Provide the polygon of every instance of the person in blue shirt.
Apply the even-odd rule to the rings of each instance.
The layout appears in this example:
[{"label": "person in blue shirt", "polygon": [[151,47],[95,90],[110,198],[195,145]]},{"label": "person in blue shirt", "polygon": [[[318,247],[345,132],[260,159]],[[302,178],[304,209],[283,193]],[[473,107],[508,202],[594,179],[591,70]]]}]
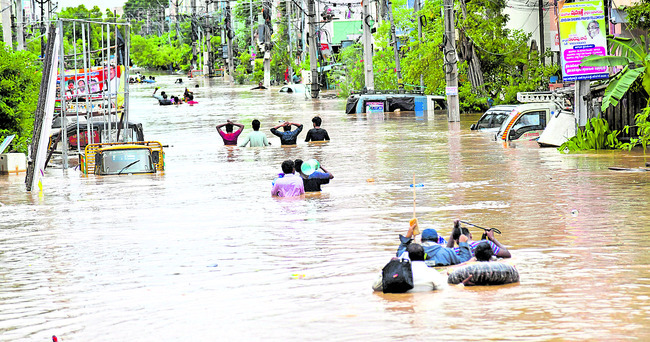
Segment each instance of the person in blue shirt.
[{"label": "person in blue shirt", "polygon": [[[285,122],[270,129],[271,133],[279,137],[281,141],[281,145],[296,145],[297,137],[302,130],[304,125],[300,124],[287,122]],[[278,128],[283,127],[284,132],[279,132]],[[291,128],[292,125],[298,127],[292,131]]]},{"label": "person in blue shirt", "polygon": [[[468,242],[468,237],[464,235],[459,236],[459,246],[458,255],[454,249],[441,246],[438,242],[439,238],[436,229],[426,229],[422,232],[421,239],[422,245],[426,253],[425,262],[429,267],[455,265],[468,261],[472,257],[467,240]],[[397,257],[405,251],[407,247],[413,240],[413,230],[416,224],[415,221],[409,228],[406,236],[399,235],[400,243],[397,252]]]},{"label": "person in blue shirt", "polygon": [[317,192],[321,191],[321,184],[328,184],[330,179],[334,178],[333,174],[329,172],[321,165],[319,169],[323,172],[317,170],[312,173],[308,175],[302,172],[302,168],[303,160],[297,158],[294,163],[296,169],[299,173],[304,183],[305,192]]}]

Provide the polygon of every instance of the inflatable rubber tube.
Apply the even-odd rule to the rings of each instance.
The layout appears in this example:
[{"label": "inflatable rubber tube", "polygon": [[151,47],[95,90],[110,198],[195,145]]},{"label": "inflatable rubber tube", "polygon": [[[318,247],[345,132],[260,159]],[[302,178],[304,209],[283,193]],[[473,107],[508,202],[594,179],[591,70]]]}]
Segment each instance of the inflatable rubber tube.
[{"label": "inflatable rubber tube", "polygon": [[479,285],[501,285],[519,282],[519,275],[515,266],[506,263],[498,262],[478,262],[456,268],[448,275],[448,284],[459,284],[470,277],[469,281],[464,284],[468,286]]}]

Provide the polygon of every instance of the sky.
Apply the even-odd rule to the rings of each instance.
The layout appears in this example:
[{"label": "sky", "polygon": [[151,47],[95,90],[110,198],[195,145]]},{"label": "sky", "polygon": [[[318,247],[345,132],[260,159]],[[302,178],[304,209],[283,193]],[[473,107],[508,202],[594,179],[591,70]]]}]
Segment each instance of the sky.
[{"label": "sky", "polygon": [[58,11],[64,8],[71,7],[76,7],[82,4],[87,8],[90,9],[97,5],[104,13],[104,9],[110,8],[119,7],[123,6],[126,0],[58,0]]}]

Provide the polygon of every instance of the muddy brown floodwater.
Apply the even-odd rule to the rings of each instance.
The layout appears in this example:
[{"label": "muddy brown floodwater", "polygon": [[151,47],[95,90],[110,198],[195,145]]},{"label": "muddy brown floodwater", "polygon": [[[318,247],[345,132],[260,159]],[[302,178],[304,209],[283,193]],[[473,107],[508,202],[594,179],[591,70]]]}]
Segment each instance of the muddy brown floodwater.
[{"label": "muddy brown floodwater", "polygon": [[[154,85],[132,85],[131,119],[143,122],[145,138],[167,144],[164,174],[82,177],[77,170],[47,169],[43,197],[24,192],[24,174],[0,177],[0,341],[47,341],[54,334],[62,341],[270,341],[523,340],[650,340],[650,194],[650,172],[613,172],[607,166],[641,167],[647,160],[642,151],[560,154],[556,149],[540,148],[533,142],[505,146],[487,134],[468,130],[477,115],[462,115],[460,123],[448,124],[445,114],[420,117],[409,114],[369,117],[345,114],[343,99],[305,100],[303,94],[280,94],[277,87],[267,91],[251,91],[248,86],[228,86],[216,80],[187,81],[200,104],[193,106],[160,106],[150,96]],[[455,217],[483,226],[497,227],[504,233],[497,238],[511,250],[522,281],[508,286],[452,288],[440,292],[392,295],[372,292],[371,285],[381,268],[395,254],[399,234],[405,234],[413,211],[412,177],[425,186],[417,189],[417,215],[422,228],[432,227],[447,236]],[[295,200],[280,200],[270,197],[271,183],[284,159],[316,159],[336,177],[318,194]],[[247,124],[242,138],[251,131],[250,121],[257,117],[273,145],[266,148],[225,148],[214,127],[229,118]],[[282,148],[268,130],[282,119],[306,124],[296,148]],[[332,141],[326,144],[306,144],[304,138],[314,115],[320,115]],[[173,84],[176,76],[160,76],[157,85],[170,94],[182,94],[183,86]]]}]

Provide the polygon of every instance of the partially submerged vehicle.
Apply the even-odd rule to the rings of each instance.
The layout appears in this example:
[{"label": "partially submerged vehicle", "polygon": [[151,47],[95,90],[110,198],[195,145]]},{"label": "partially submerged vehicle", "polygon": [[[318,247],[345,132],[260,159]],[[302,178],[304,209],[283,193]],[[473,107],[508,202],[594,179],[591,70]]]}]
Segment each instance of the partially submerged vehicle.
[{"label": "partially submerged vehicle", "polygon": [[107,175],[134,174],[149,174],[164,171],[164,154],[163,147],[159,142],[151,141],[144,142],[134,142],[126,143],[122,142],[114,143],[106,143],[90,144],[86,146],[85,151],[80,160],[81,169],[84,174]]},{"label": "partially submerged vehicle", "polygon": [[502,124],[512,111],[518,105],[498,105],[490,108],[482,115],[478,121],[470,126],[470,130],[477,130],[491,132],[495,132],[499,129]]},{"label": "partially submerged vehicle", "polygon": [[281,93],[304,93],[306,92],[306,88],[304,84],[287,84],[282,87],[279,91]]},{"label": "partially submerged vehicle", "polygon": [[552,102],[539,102],[535,103],[527,103],[518,105],[513,109],[501,125],[495,136],[496,140],[511,141],[537,140],[546,128],[547,124],[553,116],[559,113],[562,109],[559,104]]},{"label": "partially submerged vehicle", "polygon": [[346,114],[377,113],[381,113],[399,111],[410,111],[420,113],[427,111],[443,110],[447,108],[445,96],[427,95],[419,93],[412,93],[402,94],[394,92],[381,93],[378,91],[373,94],[364,93],[362,94],[353,94],[348,97],[346,107]]}]

